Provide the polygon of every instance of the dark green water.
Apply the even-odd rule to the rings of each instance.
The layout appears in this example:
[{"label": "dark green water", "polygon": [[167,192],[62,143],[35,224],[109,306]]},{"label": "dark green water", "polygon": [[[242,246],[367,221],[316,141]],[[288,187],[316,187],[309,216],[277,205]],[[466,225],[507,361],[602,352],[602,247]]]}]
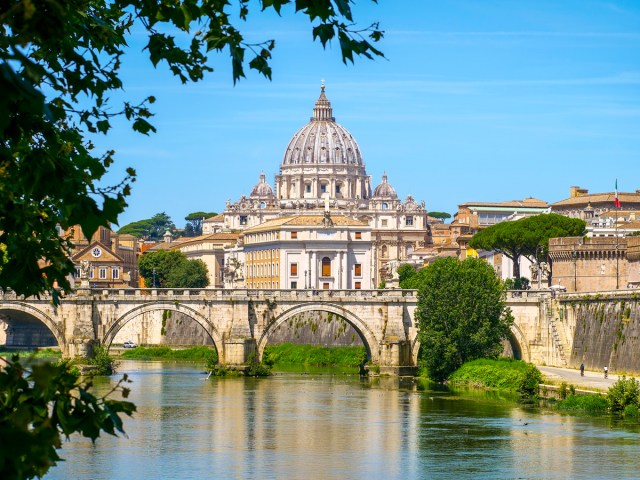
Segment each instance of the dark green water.
[{"label": "dark green water", "polygon": [[90,441],[75,439],[63,446],[62,455],[67,461],[52,469],[45,479],[203,479],[207,478],[296,479],[385,479],[440,478],[473,479],[484,478],[569,479],[638,478],[640,471],[640,427],[617,424],[611,420],[572,417],[528,409],[489,395],[457,395],[445,391],[420,391],[413,381],[401,382],[397,379],[362,380],[356,375],[331,375],[284,373],[265,379],[207,379],[191,366],[172,363],[124,361],[120,369],[133,379],[131,399],[139,406],[135,418],[124,421],[129,438],[100,438],[94,447]]}]

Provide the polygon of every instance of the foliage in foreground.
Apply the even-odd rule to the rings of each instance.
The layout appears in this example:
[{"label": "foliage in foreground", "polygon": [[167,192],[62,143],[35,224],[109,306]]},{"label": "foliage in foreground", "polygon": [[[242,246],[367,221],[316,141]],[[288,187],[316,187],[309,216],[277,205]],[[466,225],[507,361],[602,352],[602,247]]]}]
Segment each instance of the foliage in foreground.
[{"label": "foliage in foreground", "polygon": [[362,361],[367,361],[367,356],[366,349],[362,346],[348,346],[332,347],[286,343],[280,344],[270,344],[266,346],[263,356],[263,362],[276,366],[289,366],[293,365],[316,366],[324,367],[328,366],[335,367],[358,367]]},{"label": "foliage in foreground", "polygon": [[415,316],[418,324],[420,344],[420,359],[428,370],[430,379],[442,382],[466,362],[481,358],[497,358],[502,351],[502,340],[508,337],[513,318],[505,302],[505,288],[492,267],[482,260],[468,258],[461,262],[454,258],[440,258],[429,266],[420,270],[406,282],[410,288],[418,288],[418,302]]},{"label": "foliage in foreground", "polygon": [[122,385],[129,382],[126,375],[105,396],[97,397],[90,392],[91,381],[80,381],[67,362],[56,365],[50,363],[36,364],[27,370],[15,355],[10,361],[3,360],[4,367],[0,373],[0,476],[3,480],[26,479],[42,476],[60,460],[57,450],[62,447],[62,438],[68,438],[71,434],[78,433],[94,441],[104,432],[113,435],[124,434],[121,414],[131,415],[137,409],[132,402],[108,399],[113,393],[118,392],[126,399],[130,390]]},{"label": "foliage in foreground", "polygon": [[514,391],[526,396],[531,396],[538,393],[538,387],[542,380],[542,374],[534,365],[520,360],[504,359],[493,360],[489,359],[479,359],[465,363],[451,375],[450,380],[451,385],[462,385],[509,390]]},{"label": "foliage in foreground", "polygon": [[157,347],[139,347],[132,349],[128,349],[121,353],[120,358],[125,359],[150,360],[171,360],[213,362],[215,365],[218,361],[218,357],[217,352],[214,348],[206,346],[198,346],[182,349],[173,349],[167,346],[161,346]]}]

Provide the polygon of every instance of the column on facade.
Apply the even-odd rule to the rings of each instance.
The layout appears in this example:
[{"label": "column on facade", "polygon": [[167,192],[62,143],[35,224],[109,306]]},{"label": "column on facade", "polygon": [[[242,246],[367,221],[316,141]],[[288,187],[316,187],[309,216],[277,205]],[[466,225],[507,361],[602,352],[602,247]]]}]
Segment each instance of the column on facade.
[{"label": "column on facade", "polygon": [[333,176],[330,181],[330,189],[329,191],[332,198],[336,198],[336,189],[335,191],[336,184],[335,179]]},{"label": "column on facade", "polygon": [[361,179],[359,176],[356,180],[356,197],[359,198],[363,198],[362,191],[362,184]]},{"label": "column on facade", "polygon": [[348,256],[346,252],[341,252],[341,267],[342,279],[340,287],[342,289],[348,289],[348,280],[351,276],[348,267]]},{"label": "column on facade", "polygon": [[[318,288],[317,281],[317,252],[313,251],[311,257],[310,274],[310,287],[316,289]],[[313,280],[312,282],[311,280],[312,278]]]}]

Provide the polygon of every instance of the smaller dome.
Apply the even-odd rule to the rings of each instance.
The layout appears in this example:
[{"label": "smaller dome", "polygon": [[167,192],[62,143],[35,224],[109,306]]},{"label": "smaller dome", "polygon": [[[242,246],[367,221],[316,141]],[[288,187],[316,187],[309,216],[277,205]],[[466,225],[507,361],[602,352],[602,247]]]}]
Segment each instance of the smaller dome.
[{"label": "smaller dome", "polygon": [[274,193],[272,187],[266,182],[266,178],[264,172],[261,172],[259,181],[254,187],[251,192],[250,197],[257,197],[261,198],[266,197],[273,197]]},{"label": "smaller dome", "polygon": [[392,185],[388,183],[388,178],[386,172],[384,172],[382,178],[382,182],[374,189],[373,196],[374,197],[392,198],[395,199],[397,198],[397,194],[395,190]]}]

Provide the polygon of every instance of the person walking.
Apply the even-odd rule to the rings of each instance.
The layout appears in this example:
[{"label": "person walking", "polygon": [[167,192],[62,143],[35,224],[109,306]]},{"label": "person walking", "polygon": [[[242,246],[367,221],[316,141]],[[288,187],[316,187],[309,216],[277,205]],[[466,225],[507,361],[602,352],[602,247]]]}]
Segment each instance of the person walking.
[{"label": "person walking", "polygon": [[584,363],[582,362],[580,366],[580,370],[581,376],[584,376]]},{"label": "person walking", "polygon": [[608,368],[606,365],[604,368],[604,377],[605,379],[608,378]]}]

